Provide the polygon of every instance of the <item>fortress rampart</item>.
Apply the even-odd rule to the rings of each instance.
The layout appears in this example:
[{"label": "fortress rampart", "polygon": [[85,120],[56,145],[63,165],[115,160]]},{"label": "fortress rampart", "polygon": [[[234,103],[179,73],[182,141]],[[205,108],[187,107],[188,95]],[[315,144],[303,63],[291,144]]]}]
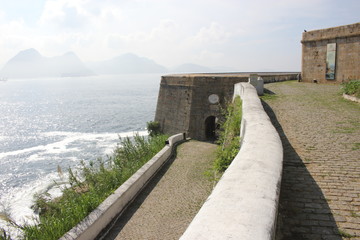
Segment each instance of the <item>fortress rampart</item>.
[{"label": "fortress rampart", "polygon": [[[216,74],[197,74],[171,75],[163,76],[161,80],[156,113],[155,120],[159,122],[163,132],[167,134],[175,134],[179,132],[183,132],[193,139],[202,140],[214,140],[217,136],[218,120],[222,117],[221,109],[225,108],[227,102],[232,100],[234,89],[234,84],[241,82],[247,82],[251,73],[220,73]],[[256,73],[266,82],[270,82],[290,80],[298,78],[299,73]]]}]

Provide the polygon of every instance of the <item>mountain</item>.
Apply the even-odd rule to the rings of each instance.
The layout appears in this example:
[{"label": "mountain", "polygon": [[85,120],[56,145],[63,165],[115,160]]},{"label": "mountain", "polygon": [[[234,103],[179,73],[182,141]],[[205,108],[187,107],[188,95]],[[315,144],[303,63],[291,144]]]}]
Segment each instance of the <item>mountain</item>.
[{"label": "mountain", "polygon": [[75,53],[72,52],[68,52],[62,56],[53,58],[54,62],[58,64],[59,73],[60,72],[62,77],[69,77],[88,76],[95,75],[92,71],[88,69]]},{"label": "mountain", "polygon": [[75,53],[71,52],[67,53],[63,55],[50,58],[42,56],[37,50],[32,48],[20,52],[6,63],[0,72],[0,76],[8,78],[26,78],[49,77],[59,77],[82,76],[87,76],[94,75],[94,73],[85,67],[81,60],[77,57]]},{"label": "mountain", "polygon": [[214,72],[214,70],[210,68],[203,66],[195,64],[190,63],[186,63],[171,69],[171,72],[180,73],[207,73]]},{"label": "mountain", "polygon": [[231,72],[239,72],[239,69],[238,69],[234,67],[220,66],[215,66],[217,67],[212,67],[212,69],[216,72],[224,73]]},{"label": "mountain", "polygon": [[112,74],[135,73],[164,73],[168,71],[166,67],[158,64],[154,61],[150,59],[144,57],[140,57],[136,55],[131,53],[125,54],[106,61],[89,63],[87,65],[95,72],[99,74]]}]

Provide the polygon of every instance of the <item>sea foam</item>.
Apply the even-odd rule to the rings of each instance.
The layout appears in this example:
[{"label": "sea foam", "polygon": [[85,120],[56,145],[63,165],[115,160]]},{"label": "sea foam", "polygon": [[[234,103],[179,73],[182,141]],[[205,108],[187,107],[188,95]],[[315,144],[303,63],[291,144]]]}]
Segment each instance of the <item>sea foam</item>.
[{"label": "sea foam", "polygon": [[[86,158],[92,158],[89,160],[94,160],[98,157],[102,157],[113,154],[114,148],[119,145],[119,138],[132,137],[136,134],[140,136],[144,136],[148,135],[147,131],[115,133],[91,133],[69,132],[54,131],[42,133],[42,137],[60,139],[59,141],[52,142],[48,144],[6,152],[0,152],[0,162],[9,169],[7,172],[0,175],[0,188],[1,192],[0,201],[0,212],[5,212],[11,216],[17,223],[22,224],[26,223],[31,224],[35,223],[38,218],[31,207],[34,203],[34,195],[46,192],[50,193],[54,198],[61,194],[60,188],[66,183],[67,177],[67,172],[60,177],[57,166],[61,169],[66,169],[69,167],[76,169],[80,166],[80,162]],[[29,167],[32,163],[39,168],[31,172],[24,171],[24,166]],[[0,227],[5,227],[6,223],[0,220]],[[87,152],[90,148],[93,152],[89,155]],[[98,155],[93,155],[95,148]],[[24,181],[17,183],[20,179],[25,179]],[[18,235],[18,233],[13,234]]]}]

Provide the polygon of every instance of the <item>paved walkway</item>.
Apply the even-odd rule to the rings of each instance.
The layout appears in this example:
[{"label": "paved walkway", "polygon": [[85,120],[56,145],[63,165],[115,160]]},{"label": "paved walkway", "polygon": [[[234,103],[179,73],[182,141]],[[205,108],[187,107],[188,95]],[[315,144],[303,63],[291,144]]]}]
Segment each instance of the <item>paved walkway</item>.
[{"label": "paved walkway", "polygon": [[284,162],[283,179],[281,188],[277,238],[285,240],[308,239],[314,240],[319,239],[360,239],[360,104],[346,101],[339,94],[339,85],[320,85],[309,83],[285,82],[264,85],[265,87],[276,95],[266,96],[264,106],[281,136],[284,147]]},{"label": "paved walkway", "polygon": [[122,216],[110,232],[105,239],[143,239],[152,240],[167,239],[165,240],[178,239],[182,235],[212,190],[212,181],[204,173],[210,169],[214,160],[216,145],[210,143],[193,141],[181,144],[178,148],[176,159],[165,166],[156,176]]}]

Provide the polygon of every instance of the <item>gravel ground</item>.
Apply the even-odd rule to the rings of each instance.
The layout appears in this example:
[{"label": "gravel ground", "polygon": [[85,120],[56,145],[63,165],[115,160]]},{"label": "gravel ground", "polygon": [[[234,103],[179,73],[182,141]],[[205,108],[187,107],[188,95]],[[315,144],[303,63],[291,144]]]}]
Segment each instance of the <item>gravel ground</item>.
[{"label": "gravel ground", "polygon": [[196,141],[190,141],[182,144],[177,148],[177,156],[175,160],[171,161],[163,168],[159,172],[139,196],[129,207],[127,211],[123,214],[105,239],[157,239],[179,239],[201,207],[204,202],[211,192],[213,183],[204,173],[211,168],[215,155],[216,144]]},{"label": "gravel ground", "polygon": [[264,107],[270,116],[282,139],[284,150],[284,165],[281,189],[277,235],[277,239],[360,239],[360,104],[344,100],[339,92],[340,85],[324,85],[309,83],[292,82],[275,83],[264,85],[270,95],[264,97]]}]

